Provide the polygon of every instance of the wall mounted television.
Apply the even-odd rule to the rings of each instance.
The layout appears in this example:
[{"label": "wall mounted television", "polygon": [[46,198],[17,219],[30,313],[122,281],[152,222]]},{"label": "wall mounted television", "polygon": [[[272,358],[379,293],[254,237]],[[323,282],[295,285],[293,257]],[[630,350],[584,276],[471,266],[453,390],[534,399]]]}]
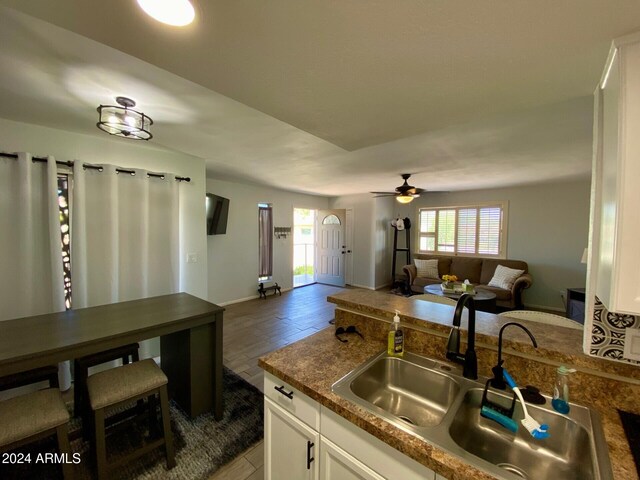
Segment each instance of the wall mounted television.
[{"label": "wall mounted television", "polygon": [[207,193],[206,198],[207,235],[215,235],[226,234],[229,205],[229,199],[209,193]]}]

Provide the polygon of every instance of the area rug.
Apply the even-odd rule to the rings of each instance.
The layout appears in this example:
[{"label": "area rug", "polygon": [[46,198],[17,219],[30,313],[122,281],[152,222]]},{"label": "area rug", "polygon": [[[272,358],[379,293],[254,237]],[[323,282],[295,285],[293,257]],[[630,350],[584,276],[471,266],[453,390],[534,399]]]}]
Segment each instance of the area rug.
[{"label": "area rug", "polygon": [[[191,420],[174,402],[170,403],[172,428],[176,453],[176,467],[167,472],[164,451],[161,447],[136,460],[113,471],[112,478],[131,480],[161,479],[194,480],[206,479],[217,470],[244,452],[263,438],[263,395],[259,390],[225,367],[223,376],[224,388],[224,418],[217,422],[209,412]],[[0,479],[62,479],[60,468],[34,463],[38,453],[55,452],[55,442],[50,440],[34,444],[19,451],[31,454],[32,464],[19,466],[0,465]],[[149,432],[146,419],[141,418],[107,437],[109,460],[115,461],[119,456],[132,451]],[[93,458],[89,443],[80,438],[71,442],[72,451],[81,454],[81,462],[74,466],[74,479],[94,479]],[[74,419],[70,426],[71,432],[81,427],[79,420]]]}]

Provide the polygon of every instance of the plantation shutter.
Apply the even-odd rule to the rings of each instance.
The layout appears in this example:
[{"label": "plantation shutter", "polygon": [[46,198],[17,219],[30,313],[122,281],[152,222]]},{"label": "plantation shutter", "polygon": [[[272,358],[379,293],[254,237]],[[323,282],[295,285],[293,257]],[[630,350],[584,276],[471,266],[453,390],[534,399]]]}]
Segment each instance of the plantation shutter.
[{"label": "plantation shutter", "polygon": [[421,210],[419,222],[420,226],[419,233],[420,231],[420,242],[419,247],[420,251],[435,251],[436,214],[436,210]]},{"label": "plantation shutter", "polygon": [[501,233],[502,213],[500,208],[496,207],[489,207],[487,208],[481,208],[479,214],[479,231],[478,254],[497,255],[500,253],[500,241]]},{"label": "plantation shutter", "polygon": [[503,243],[504,219],[503,205],[480,206],[425,208],[419,210],[419,248],[421,252],[449,253],[473,256],[500,256],[506,253]]},{"label": "plantation shutter", "polygon": [[455,208],[450,210],[438,210],[438,217],[437,232],[438,241],[437,250],[441,252],[455,252],[455,244],[456,212]]},{"label": "plantation shutter", "polygon": [[458,222],[457,245],[456,251],[459,253],[465,253],[472,254],[476,253],[476,237],[477,227],[476,223],[478,210],[475,208],[458,209]]}]

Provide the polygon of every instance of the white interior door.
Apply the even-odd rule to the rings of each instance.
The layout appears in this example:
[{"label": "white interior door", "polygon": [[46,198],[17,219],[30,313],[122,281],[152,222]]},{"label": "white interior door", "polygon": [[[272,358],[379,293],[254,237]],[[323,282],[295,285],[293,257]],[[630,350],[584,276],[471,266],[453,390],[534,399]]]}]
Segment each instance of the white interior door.
[{"label": "white interior door", "polygon": [[344,237],[346,213],[344,209],[337,210],[319,210],[316,219],[317,226],[316,230],[317,234],[316,241],[316,282],[340,286],[345,286],[345,268],[346,246]]}]

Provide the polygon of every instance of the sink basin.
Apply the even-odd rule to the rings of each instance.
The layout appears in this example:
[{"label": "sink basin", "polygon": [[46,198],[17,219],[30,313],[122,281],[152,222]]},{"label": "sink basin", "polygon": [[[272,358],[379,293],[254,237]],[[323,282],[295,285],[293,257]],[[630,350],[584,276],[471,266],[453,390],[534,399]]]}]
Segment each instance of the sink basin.
[{"label": "sink basin", "polygon": [[369,365],[351,381],[350,388],[353,394],[398,418],[410,424],[422,427],[436,425],[440,423],[455,399],[460,389],[459,384],[450,377],[435,371],[398,358],[388,357],[382,357]]},{"label": "sink basin", "polygon": [[[574,420],[548,410],[528,405],[529,414],[540,423],[548,424],[551,436],[543,441],[535,440],[521,425],[516,434],[498,426],[492,421],[481,416],[480,412],[483,390],[478,388],[467,391],[449,427],[450,436],[462,449],[522,478],[530,479],[547,478],[574,480],[591,480],[595,479],[593,456],[591,449],[589,431]],[[511,397],[490,394],[488,399],[505,406],[510,405]],[[518,401],[513,419],[519,424],[524,415]],[[579,411],[582,407],[575,406],[571,408],[573,414],[582,415],[586,412]]]},{"label": "sink basin", "polygon": [[[545,406],[528,406],[531,415],[538,421],[549,425],[550,438],[535,440],[519,422],[523,417],[521,406],[517,401],[514,417],[520,427],[516,435],[497,423],[479,416],[485,378],[474,381],[463,377],[459,367],[406,352],[404,358],[393,358],[382,352],[349,373],[332,386],[333,392],[401,429],[423,439],[478,469],[504,480],[551,478],[555,480],[608,480],[613,478],[607,447],[598,414],[585,407],[573,404],[569,415],[560,415],[552,409],[549,397]],[[510,405],[511,395],[490,391],[489,400],[506,406]]]}]

